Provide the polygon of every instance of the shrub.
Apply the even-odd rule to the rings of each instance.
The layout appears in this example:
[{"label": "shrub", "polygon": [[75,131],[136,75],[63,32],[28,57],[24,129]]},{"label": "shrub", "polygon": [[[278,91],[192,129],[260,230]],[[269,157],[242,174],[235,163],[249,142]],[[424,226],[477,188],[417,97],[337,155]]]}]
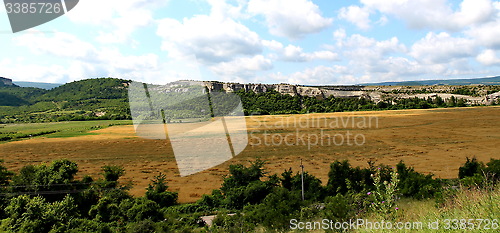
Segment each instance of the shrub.
[{"label": "shrub", "polygon": [[433,179],[433,175],[431,174],[425,175],[417,172],[411,167],[407,167],[401,160],[396,166],[398,174],[400,179],[399,188],[400,194],[405,197],[411,197],[419,199],[428,198],[434,197],[435,194],[441,191],[441,185],[438,181]]},{"label": "shrub", "polygon": [[229,208],[240,209],[246,204],[256,204],[263,200],[271,191],[272,187],[276,186],[277,180],[272,178],[265,182],[260,180],[265,174],[263,167],[264,162],[258,159],[248,167],[246,167],[240,164],[230,165],[229,169],[230,175],[225,178],[221,188],[224,198],[224,205]]},{"label": "shrub", "polygon": [[9,184],[11,179],[14,174],[12,171],[8,171],[6,167],[3,165],[4,161],[3,159],[0,159],[0,185],[3,186],[7,185]]},{"label": "shrub", "polygon": [[332,220],[336,222],[343,222],[355,217],[356,211],[356,206],[352,199],[349,195],[345,195],[337,194],[338,195],[326,197],[324,201],[325,205],[324,209],[322,211],[322,216],[326,219]]},{"label": "shrub", "polygon": [[168,187],[166,180],[166,176],[165,175],[160,173],[157,177],[156,175],[152,181],[152,184],[149,184],[145,196],[148,200],[151,200],[155,202],[161,207],[168,207],[176,204],[177,202],[178,194],[175,192],[171,192],[167,191]]},{"label": "shrub", "polygon": [[123,167],[121,166],[111,166],[107,165],[102,167],[103,175],[106,182],[106,188],[113,188],[117,187],[118,182],[117,182],[119,178],[125,174],[125,171]]},{"label": "shrub", "polygon": [[471,159],[470,160],[467,156],[467,160],[464,164],[464,165],[459,168],[459,172],[458,175],[460,179],[467,177],[470,177],[475,175],[473,174],[480,173],[484,168],[484,164],[480,162],[474,157]]},{"label": "shrub", "polygon": [[197,203],[200,207],[205,209],[208,210],[212,210],[217,208],[222,207],[222,206],[224,202],[224,197],[221,192],[221,191],[216,189],[212,191],[211,195],[203,195],[200,200],[197,201]]},{"label": "shrub", "polygon": [[119,205],[120,203],[110,197],[106,196],[101,198],[97,204],[92,206],[89,211],[89,216],[94,218],[94,220],[102,222],[108,222],[117,221],[121,219],[123,215],[122,214],[120,210]]},{"label": "shrub", "polygon": [[39,196],[33,197],[22,195],[11,199],[11,200],[5,210],[7,215],[6,223],[9,231],[20,232],[48,232],[52,229],[57,229],[62,227],[71,219],[78,216],[77,208],[72,197],[68,195],[61,201],[59,201],[52,203],[46,202],[44,198]]},{"label": "shrub", "polygon": [[271,193],[259,204],[255,205],[249,205],[244,208],[245,215],[245,219],[250,222],[256,224],[261,224],[265,227],[275,230],[282,230],[288,228],[290,219],[300,217],[299,211],[301,208],[301,195],[299,191],[290,191],[281,187],[275,187]]},{"label": "shrub", "polygon": [[382,214],[385,218],[390,218],[394,217],[393,214],[398,209],[396,206],[396,201],[398,193],[398,188],[399,180],[397,171],[394,168],[391,172],[391,177],[390,181],[382,181],[380,169],[377,169],[377,172],[376,172],[370,176],[373,178],[375,190],[367,193],[369,196],[372,202],[370,206],[375,213]]},{"label": "shrub", "polygon": [[76,233],[85,232],[93,232],[106,233],[110,233],[112,232],[109,226],[105,223],[97,221],[79,218],[75,219],[71,219],[67,225],[62,229],[60,229],[60,232]]},{"label": "shrub", "polygon": [[484,171],[490,177],[496,182],[500,180],[500,159],[495,159],[491,158],[489,162],[486,164],[487,166]]},{"label": "shrub", "polygon": [[360,192],[368,187],[371,187],[371,180],[370,175],[372,172],[368,169],[362,169],[358,167],[352,168],[347,160],[341,161],[336,161],[330,165],[330,170],[328,174],[329,179],[326,188],[329,195],[344,194],[351,190],[355,192]]},{"label": "shrub", "polygon": [[155,221],[161,220],[163,216],[160,212],[160,206],[155,202],[147,199],[141,198],[135,199],[127,199],[121,202],[119,206],[121,210],[126,216],[128,220],[136,222],[148,219]]},{"label": "shrub", "polygon": [[[318,201],[322,200],[325,196],[325,188],[321,184],[321,180],[315,177],[307,172],[304,172],[303,177],[304,175],[304,196],[305,200],[313,200]],[[292,176],[293,172],[292,173],[291,167],[289,170],[285,170],[281,175],[282,176],[281,181],[282,187],[283,187],[291,191],[302,191],[302,180],[301,173],[297,172],[294,176]]]}]

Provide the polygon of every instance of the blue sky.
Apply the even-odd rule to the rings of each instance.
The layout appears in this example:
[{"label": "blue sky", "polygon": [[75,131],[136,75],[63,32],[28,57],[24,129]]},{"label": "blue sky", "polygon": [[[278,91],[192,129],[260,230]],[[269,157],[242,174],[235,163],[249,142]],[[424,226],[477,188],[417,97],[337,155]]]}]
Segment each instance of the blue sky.
[{"label": "blue sky", "polygon": [[96,77],[114,77],[161,84],[181,79],[212,80],[252,83],[330,84],[354,84],[372,82],[429,79],[445,79],[495,76],[500,74],[500,2],[489,0],[362,0],[356,1],[312,0],[131,0],[80,0],[79,4],[65,15],[35,28],[12,34],[4,6],[0,7],[0,75],[18,81],[30,81],[60,83]]}]

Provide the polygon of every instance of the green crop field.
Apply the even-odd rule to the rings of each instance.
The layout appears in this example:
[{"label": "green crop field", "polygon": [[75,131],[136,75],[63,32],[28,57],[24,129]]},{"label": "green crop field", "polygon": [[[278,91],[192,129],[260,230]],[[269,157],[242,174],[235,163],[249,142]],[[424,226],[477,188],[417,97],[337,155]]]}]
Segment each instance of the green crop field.
[{"label": "green crop field", "polygon": [[10,124],[0,124],[0,142],[4,142],[14,140],[18,140],[26,138],[30,138],[39,136],[52,137],[71,137],[91,134],[89,131],[100,129],[116,125],[128,125],[133,123],[129,120],[101,120],[97,121],[83,121],[61,122],[39,123]]}]

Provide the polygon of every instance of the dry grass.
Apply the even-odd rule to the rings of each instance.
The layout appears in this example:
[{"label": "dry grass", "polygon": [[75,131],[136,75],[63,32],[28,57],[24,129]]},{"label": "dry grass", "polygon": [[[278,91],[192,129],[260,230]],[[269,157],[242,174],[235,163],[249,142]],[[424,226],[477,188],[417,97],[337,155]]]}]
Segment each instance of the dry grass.
[{"label": "dry grass", "polygon": [[[372,160],[381,163],[393,165],[402,160],[419,172],[432,173],[441,178],[455,178],[466,157],[476,156],[478,160],[486,162],[491,158],[499,159],[498,144],[500,137],[500,107],[473,107],[468,108],[433,109],[429,110],[408,110],[298,115],[268,116],[253,116],[247,118],[247,126],[251,134],[250,143],[244,151],[233,159],[211,169],[186,177],[180,177],[170,143],[166,140],[149,140],[136,137],[132,126],[116,126],[95,131],[96,135],[90,135],[68,138],[37,138],[0,144],[0,156],[11,170],[17,170],[28,164],[53,161],[54,159],[67,158],[79,164],[80,176],[87,174],[98,177],[101,166],[109,164],[122,165],[127,169],[123,180],[133,182],[134,187],[131,191],[135,195],[143,195],[150,179],[160,171],[170,177],[169,184],[172,189],[178,191],[180,202],[191,202],[219,187],[229,165],[237,163],[247,164],[258,157],[268,161],[265,167],[270,173],[280,173],[291,167],[298,172],[301,158],[306,170],[326,183],[330,163],[338,159],[348,159],[353,166],[367,166],[367,161]],[[361,146],[337,145],[327,143],[329,139],[325,134],[333,135],[337,133],[345,135],[348,130],[352,135],[363,134],[367,141]],[[378,117],[378,127],[361,128],[349,126],[333,127],[333,122],[351,117]],[[297,128],[306,142],[319,138],[318,145],[308,146],[297,140],[295,136],[284,139],[284,135],[297,133]],[[267,137],[269,141],[274,136],[276,146],[256,145],[259,140],[263,141]],[[317,121],[324,123],[307,127],[292,124],[301,122],[303,126],[308,123]],[[264,131],[273,135],[265,135]]]},{"label": "dry grass", "polygon": [[[419,201],[412,199],[404,200],[399,203],[399,211],[397,219],[391,221],[398,222],[422,223],[422,229],[391,229],[393,230],[381,229],[377,230],[371,229],[360,229],[355,232],[467,232],[498,232],[500,228],[499,224],[500,208],[500,193],[498,184],[496,188],[492,187],[485,189],[474,188],[468,189],[465,188],[457,192],[456,196],[447,198],[443,207],[437,207],[436,202],[432,200]],[[369,218],[371,222],[380,222],[384,219],[379,216]],[[438,229],[431,228],[429,223],[438,223],[431,226]],[[458,219],[457,223],[453,222]]]}]

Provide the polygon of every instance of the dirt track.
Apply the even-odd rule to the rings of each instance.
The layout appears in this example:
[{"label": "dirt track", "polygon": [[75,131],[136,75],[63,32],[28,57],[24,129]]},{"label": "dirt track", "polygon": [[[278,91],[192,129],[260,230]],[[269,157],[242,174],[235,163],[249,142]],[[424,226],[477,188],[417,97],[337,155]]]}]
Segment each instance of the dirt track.
[{"label": "dirt track", "polygon": [[[159,172],[167,174],[171,189],[179,191],[180,202],[193,202],[203,194],[220,187],[222,178],[227,172],[228,164],[247,163],[258,157],[268,161],[265,168],[271,173],[280,173],[291,166],[294,171],[299,170],[300,158],[304,162],[305,170],[320,178],[326,183],[330,163],[337,159],[348,159],[354,166],[366,166],[369,159],[381,163],[393,165],[402,160],[420,172],[431,173],[440,178],[453,178],[457,176],[459,166],[469,157],[475,156],[481,161],[487,162],[491,158],[500,159],[500,107],[462,108],[422,110],[409,110],[298,115],[247,117],[247,123],[250,140],[245,150],[233,159],[206,171],[185,177],[180,177],[170,143],[166,140],[152,140],[135,137],[133,126],[117,126],[95,131],[99,135],[90,135],[71,138],[39,138],[0,144],[0,158],[4,159],[8,168],[16,171],[26,164],[46,162],[56,159],[67,158],[78,163],[80,170],[79,175],[89,174],[97,178],[101,166],[108,164],[123,165],[127,171],[123,181],[133,181],[134,187],[131,192],[136,195],[142,195],[151,178]],[[349,146],[347,140],[339,144],[341,136],[346,139],[348,133],[352,136]],[[372,126],[359,122],[372,116]],[[364,138],[363,145],[356,145],[352,138],[357,135],[358,143]],[[355,125],[350,124],[349,119],[355,119]],[[378,117],[378,127],[375,123],[374,117]]]}]

